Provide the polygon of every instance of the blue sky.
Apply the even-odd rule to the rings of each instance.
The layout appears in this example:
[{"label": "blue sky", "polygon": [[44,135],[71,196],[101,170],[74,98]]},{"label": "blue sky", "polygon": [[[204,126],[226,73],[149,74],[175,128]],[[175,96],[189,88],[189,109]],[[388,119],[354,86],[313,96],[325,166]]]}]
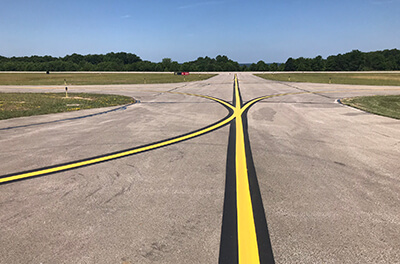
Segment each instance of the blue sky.
[{"label": "blue sky", "polygon": [[348,52],[354,49],[366,51],[400,48],[400,0],[266,0],[262,1],[250,0],[245,1],[231,0],[187,0],[183,1],[141,0],[79,0],[58,1],[54,0],[0,0],[0,55],[8,57],[15,56],[48,55],[59,57],[74,53],[85,54],[104,54],[110,52],[128,52],[136,54],[143,59],[157,62],[165,58],[171,58],[176,61],[183,62],[206,56],[226,55],[233,60],[243,63],[261,60],[268,62],[285,62],[288,57],[313,57],[320,55],[324,57]]}]

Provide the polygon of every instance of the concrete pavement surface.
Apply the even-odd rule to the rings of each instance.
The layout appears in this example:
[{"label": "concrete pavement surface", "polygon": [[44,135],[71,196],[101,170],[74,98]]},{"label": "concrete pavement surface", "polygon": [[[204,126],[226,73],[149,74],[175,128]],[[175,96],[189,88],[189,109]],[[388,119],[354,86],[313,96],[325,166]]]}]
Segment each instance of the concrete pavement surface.
[{"label": "concrete pavement surface", "polygon": [[[247,114],[249,141],[265,213],[275,263],[400,263],[400,121],[363,112],[337,103],[336,99],[353,96],[381,94],[400,94],[400,87],[391,87],[290,83],[263,80],[249,73],[238,73],[238,80],[243,103],[262,96],[279,95],[261,100],[252,105]],[[7,183],[0,185],[0,263],[218,263],[220,258],[221,228],[224,211],[224,199],[230,126],[226,125],[202,135],[170,145],[84,167]],[[85,159],[146,145],[187,134],[224,119],[229,113],[228,109],[216,101],[188,94],[207,95],[233,103],[234,73],[222,73],[208,80],[190,83],[147,85],[83,86],[68,87],[70,92],[112,93],[131,96],[141,102],[119,110],[79,119],[63,120],[106,111],[110,108],[14,119],[0,121],[0,175],[7,175]],[[63,91],[63,87],[25,87],[0,86],[2,92],[20,91],[29,92]]]}]

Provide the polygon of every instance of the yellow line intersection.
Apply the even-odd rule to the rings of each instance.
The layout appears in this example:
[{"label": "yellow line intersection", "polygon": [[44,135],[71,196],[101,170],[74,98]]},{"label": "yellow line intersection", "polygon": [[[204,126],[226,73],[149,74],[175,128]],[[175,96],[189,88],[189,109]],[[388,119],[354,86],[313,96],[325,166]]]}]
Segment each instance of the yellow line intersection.
[{"label": "yellow line intersection", "polygon": [[235,74],[235,81],[234,85],[235,91],[235,106],[220,99],[209,96],[188,93],[172,92],[167,93],[195,96],[216,101],[232,111],[223,119],[213,125],[185,135],[144,146],[109,154],[103,156],[90,158],[85,160],[58,165],[52,167],[34,170],[34,171],[18,173],[11,175],[5,175],[0,178],[0,184],[64,171],[124,157],[166,146],[196,137],[217,129],[228,124],[235,119],[236,121],[236,148],[235,150],[236,160],[237,215],[238,249],[239,263],[259,263],[258,249],[256,233],[253,215],[253,211],[248,180],[246,155],[242,116],[244,112],[250,105],[246,105],[246,107],[242,107],[241,102],[237,76]]},{"label": "yellow line intersection", "polygon": [[235,74],[235,109],[234,113],[236,125],[236,135],[235,156],[236,172],[237,214],[238,249],[238,255],[239,263],[260,263],[259,260],[258,246],[256,234],[250,190],[246,157],[242,115],[245,109],[241,105],[240,94],[237,77]]},{"label": "yellow line intersection", "polygon": [[[247,149],[244,128],[247,123],[246,114],[248,109],[256,103],[262,100],[275,97],[291,95],[329,93],[343,92],[345,90],[306,92],[298,92],[277,94],[259,97],[251,100],[244,104],[241,101],[238,78],[235,74],[234,83],[234,96],[232,104],[223,100],[210,96],[187,93],[167,91],[162,93],[168,93],[182,95],[194,96],[214,101],[224,106],[229,112],[227,116],[221,120],[204,128],[191,132],[187,134],[146,145],[120,151],[69,163],[57,165],[46,168],[41,168],[27,172],[23,172],[0,176],[0,184],[36,177],[83,167],[120,158],[163,147],[197,137],[215,130],[234,122],[235,132],[234,164],[235,168],[236,200],[235,202],[236,208],[237,256],[237,260],[234,261],[241,264],[265,263],[259,253],[264,251],[264,243],[261,247],[258,240],[258,230],[255,218],[255,210],[253,202],[252,187],[249,181],[249,172],[247,156]],[[360,88],[353,91],[360,91]],[[371,89],[361,89],[364,90],[373,90]]]}]

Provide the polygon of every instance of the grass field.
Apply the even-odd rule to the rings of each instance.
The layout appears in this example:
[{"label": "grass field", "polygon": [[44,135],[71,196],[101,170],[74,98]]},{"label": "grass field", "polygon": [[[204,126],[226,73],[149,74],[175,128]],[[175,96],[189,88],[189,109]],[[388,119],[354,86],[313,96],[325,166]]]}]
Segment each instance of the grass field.
[{"label": "grass field", "polygon": [[310,73],[306,72],[304,73],[280,73],[274,74],[270,73],[266,74],[254,74],[257,76],[270,80],[282,81],[299,82],[324,83],[341,84],[366,85],[394,86],[400,86],[400,73],[385,72],[379,73],[334,73],[326,72]]},{"label": "grass field", "polygon": [[97,72],[89,73],[56,73],[50,72],[50,74],[42,73],[0,73],[0,85],[64,85],[64,80],[66,80],[67,85],[95,85],[118,84],[140,84],[171,83],[186,82],[204,80],[216,75],[214,74],[191,74],[187,76],[175,75],[171,73],[95,73]]},{"label": "grass field", "polygon": [[125,96],[96,94],[76,93],[68,94],[68,98],[65,97],[65,93],[0,93],[0,120],[18,117],[27,116],[73,111],[82,109],[86,109],[122,105],[136,102],[133,98]]},{"label": "grass field", "polygon": [[393,118],[400,119],[400,95],[389,95],[387,96],[373,96],[359,97],[343,99],[340,101],[344,104],[366,111],[372,113]]}]

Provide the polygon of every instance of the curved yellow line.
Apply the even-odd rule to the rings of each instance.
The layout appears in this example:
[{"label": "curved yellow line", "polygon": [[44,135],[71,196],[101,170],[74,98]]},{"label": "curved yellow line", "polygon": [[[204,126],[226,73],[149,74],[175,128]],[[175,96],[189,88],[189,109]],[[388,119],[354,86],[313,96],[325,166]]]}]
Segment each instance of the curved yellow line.
[{"label": "curved yellow line", "polygon": [[[0,178],[0,183],[3,183],[23,179],[42,175],[52,173],[78,168],[84,166],[91,165],[97,163],[106,161],[131,155],[150,150],[172,144],[182,141],[190,139],[206,133],[221,127],[227,124],[232,121],[236,117],[232,114],[220,122],[211,126],[193,133],[172,139],[163,141],[158,143],[143,147],[131,150],[113,154],[78,162],[72,163],[66,165],[62,165],[51,168],[45,169],[41,169],[27,173],[23,173],[3,178]],[[196,95],[205,98],[209,99],[226,104],[226,102],[212,97]]]},{"label": "curved yellow line", "polygon": [[222,104],[228,107],[233,110],[235,110],[235,107],[231,105],[231,104],[224,101],[220,99],[210,96],[194,94],[190,93],[174,92],[169,92],[167,93],[178,94],[193,96],[209,99],[213,100]]}]

